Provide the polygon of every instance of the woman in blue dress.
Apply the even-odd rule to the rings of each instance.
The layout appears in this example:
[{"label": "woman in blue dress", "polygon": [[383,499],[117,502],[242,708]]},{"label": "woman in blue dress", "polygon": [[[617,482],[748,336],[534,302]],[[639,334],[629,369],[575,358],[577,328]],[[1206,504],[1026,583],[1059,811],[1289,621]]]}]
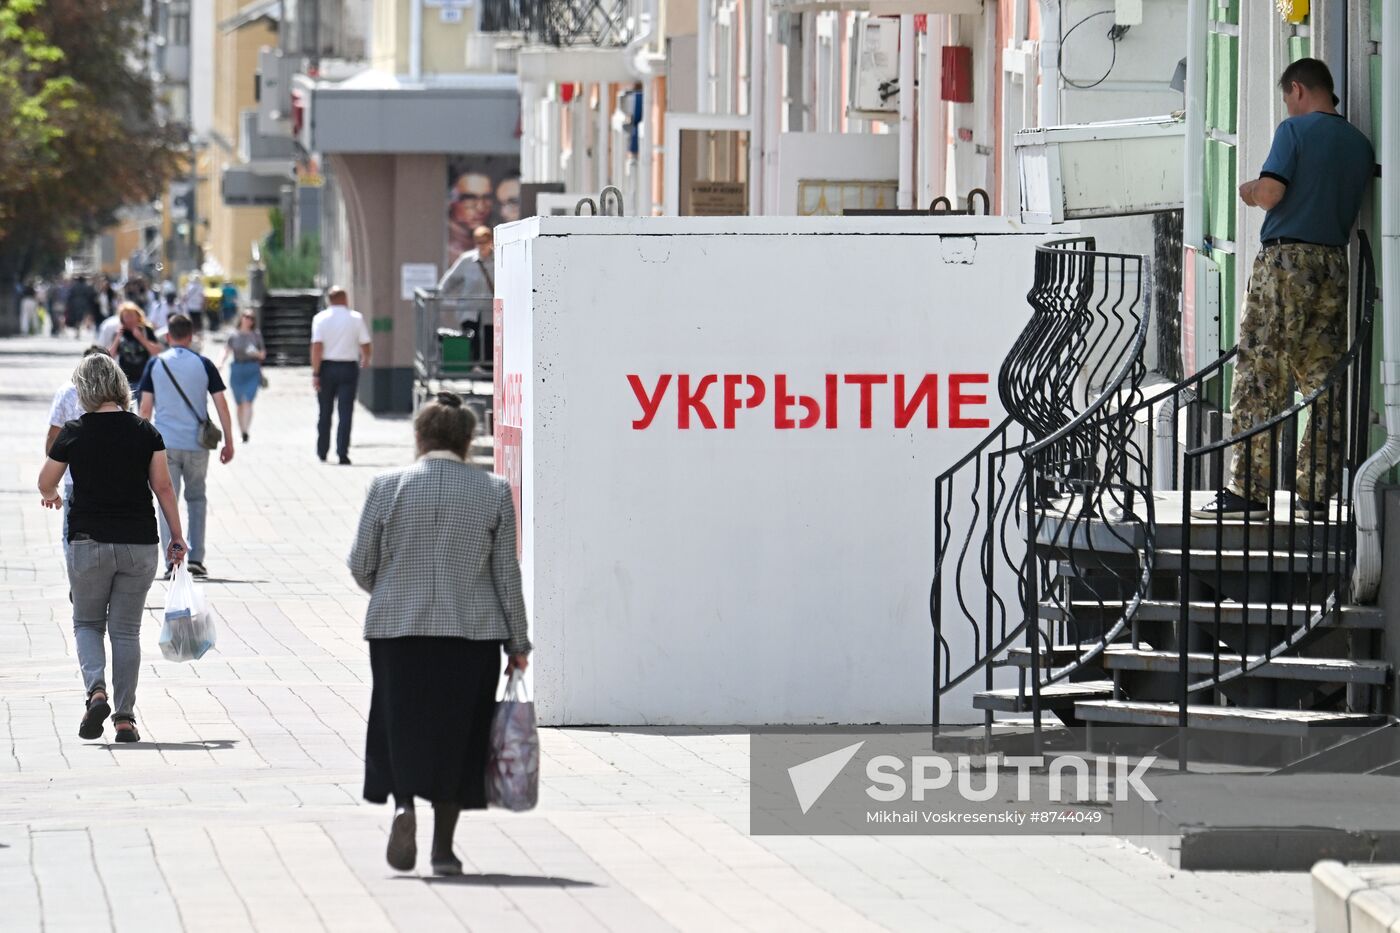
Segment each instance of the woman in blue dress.
[{"label": "woman in blue dress", "polygon": [[237,417],[244,444],[248,442],[253,413],[253,404],[262,380],[262,364],[266,354],[262,336],[257,329],[256,315],[250,310],[246,310],[240,315],[237,329],[228,339],[222,364],[232,355],[233,361],[230,371],[229,385],[236,403]]}]

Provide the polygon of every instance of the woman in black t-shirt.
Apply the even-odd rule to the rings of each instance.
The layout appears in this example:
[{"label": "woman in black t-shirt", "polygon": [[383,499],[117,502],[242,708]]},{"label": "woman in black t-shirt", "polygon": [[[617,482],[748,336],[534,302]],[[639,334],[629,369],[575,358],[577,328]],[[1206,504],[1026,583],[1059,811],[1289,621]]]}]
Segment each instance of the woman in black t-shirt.
[{"label": "woman in black t-shirt", "polygon": [[156,334],[147,321],[139,305],[129,301],[123,303],[119,309],[121,328],[109,351],[126,377],[130,386],[135,387],[141,380],[147,364],[152,357],[162,352],[162,347],[156,339]]},{"label": "woman in black t-shirt", "polygon": [[[46,508],[62,509],[58,486],[66,468],[71,469],[73,484],[69,514],[67,567],[70,582],[77,654],[87,693],[86,710],[78,728],[81,739],[100,738],[107,715],[111,713],[118,742],[139,742],[134,715],[135,693],[140,665],[139,634],[146,598],[158,565],[158,532],[151,497],[153,490],[173,534],[165,562],[172,564],[183,561],[185,545],[162,437],[150,423],[130,412],[131,394],[127,378],[110,357],[98,353],[84,358],[72,376],[85,415],[64,425],[52,445],[37,482]],[[104,632],[111,636],[114,713],[106,684]]]}]

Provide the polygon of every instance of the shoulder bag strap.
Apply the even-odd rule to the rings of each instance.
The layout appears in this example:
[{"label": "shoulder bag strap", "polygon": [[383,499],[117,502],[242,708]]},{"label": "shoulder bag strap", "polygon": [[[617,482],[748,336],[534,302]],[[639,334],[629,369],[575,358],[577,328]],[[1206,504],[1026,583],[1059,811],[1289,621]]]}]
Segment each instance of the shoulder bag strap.
[{"label": "shoulder bag strap", "polygon": [[484,260],[478,258],[476,261],[489,286],[494,294],[494,278],[492,273]]},{"label": "shoulder bag strap", "polygon": [[168,377],[181,397],[199,422],[203,423],[207,420],[207,416],[200,413],[193,405],[186,395],[163,358],[158,358],[162,367],[166,372]]}]

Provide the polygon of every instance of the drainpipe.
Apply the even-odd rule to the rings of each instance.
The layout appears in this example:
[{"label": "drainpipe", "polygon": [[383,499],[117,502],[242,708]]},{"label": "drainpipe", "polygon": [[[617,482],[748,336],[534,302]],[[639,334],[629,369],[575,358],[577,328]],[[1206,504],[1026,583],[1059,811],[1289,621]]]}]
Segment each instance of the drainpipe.
[{"label": "drainpipe", "polygon": [[[1040,18],[1040,87],[1038,104],[1039,126],[1053,126],[1058,124],[1060,119],[1059,95],[1060,75],[1058,69],[1058,59],[1060,48],[1060,0],[1039,0]],[[1191,0],[1193,5],[1198,5],[1204,0]]]},{"label": "drainpipe", "polygon": [[410,0],[409,45],[409,76],[415,82],[420,81],[422,77],[423,25],[423,13],[422,0]]},{"label": "drainpipe", "polygon": [[747,38],[750,64],[748,86],[748,110],[751,128],[749,139],[749,213],[756,216],[764,214],[764,146],[766,138],[767,94],[767,73],[766,56],[768,45],[768,31],[767,0],[750,0],[748,6],[751,16]]},{"label": "drainpipe", "polygon": [[654,209],[652,174],[655,140],[652,113],[658,62],[665,60],[652,52],[651,45],[657,34],[659,21],[659,0],[643,0],[644,6],[640,16],[640,32],[626,47],[625,58],[629,71],[642,85],[642,112],[639,130],[636,172],[636,213],[641,216],[652,216]]},{"label": "drainpipe", "polygon": [[899,96],[898,104],[899,134],[897,208],[908,211],[914,207],[915,161],[916,136],[915,123],[915,111],[918,96],[915,87],[915,63],[916,43],[913,14],[900,15],[899,35],[899,59],[898,66]]},{"label": "drainpipe", "polygon": [[[1353,581],[1353,598],[1360,603],[1374,599],[1382,572],[1382,544],[1377,486],[1383,474],[1400,462],[1400,182],[1395,175],[1400,168],[1400,121],[1393,101],[1387,100],[1392,108],[1382,121],[1381,162],[1385,168],[1381,181],[1381,293],[1385,302],[1382,319],[1383,352],[1380,373],[1387,438],[1385,444],[1358,469],[1352,496],[1357,528],[1357,561]],[[1383,18],[1381,84],[1389,96],[1400,86],[1400,10],[1391,7]]]},{"label": "drainpipe", "polygon": [[[1203,181],[1206,133],[1205,124],[1206,78],[1205,72],[1209,29],[1205,6],[1214,0],[1189,0],[1187,12],[1187,64],[1185,104],[1186,108],[1183,223],[1183,242],[1185,246],[1199,251],[1204,245],[1204,202]],[[1186,261],[1195,261],[1192,254]]]},{"label": "drainpipe", "polygon": [[713,112],[711,85],[711,48],[715,17],[712,7],[714,0],[700,0],[697,4],[697,37],[696,48],[697,70],[696,81],[697,99],[696,112],[700,114],[708,114]]}]

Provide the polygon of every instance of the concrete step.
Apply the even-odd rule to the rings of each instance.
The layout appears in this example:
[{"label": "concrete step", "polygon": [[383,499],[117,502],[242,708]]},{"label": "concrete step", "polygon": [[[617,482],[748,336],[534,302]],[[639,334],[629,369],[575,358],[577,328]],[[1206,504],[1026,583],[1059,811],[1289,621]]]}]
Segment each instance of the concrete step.
[{"label": "concrete step", "polygon": [[[1245,604],[1231,601],[1218,603],[1221,624],[1236,625],[1246,622],[1250,625],[1302,625],[1321,608],[1315,604],[1305,608],[1301,605],[1254,603]],[[1330,616],[1321,624],[1343,628],[1375,630],[1384,630],[1384,619],[1379,608],[1371,606],[1344,605],[1336,617]],[[1121,601],[1075,601],[1070,604],[1071,613],[1082,623],[1099,622],[1107,615],[1114,620],[1121,616],[1125,603]],[[1140,604],[1135,617],[1141,621],[1176,622],[1182,613],[1180,603],[1174,600],[1145,600]],[[1209,601],[1194,601],[1188,604],[1188,613],[1191,620],[1201,624],[1214,624],[1218,605]],[[1048,621],[1065,621],[1070,614],[1055,604],[1042,604],[1042,618]]]},{"label": "concrete step", "polygon": [[[1246,707],[1231,707],[1192,705],[1187,707],[1189,726],[1194,729],[1298,737],[1306,737],[1309,729],[1318,726],[1354,726],[1377,725],[1386,722],[1386,716],[1377,714]],[[1178,723],[1178,707],[1177,703],[1099,699],[1082,701],[1075,704],[1075,716],[1087,722],[1120,725],[1175,727]]]},{"label": "concrete step", "polygon": [[[1241,550],[1248,544],[1251,550],[1267,550],[1271,543],[1278,550],[1335,549],[1350,512],[1335,499],[1326,521],[1301,518],[1294,513],[1291,494],[1275,493],[1271,518],[1231,521],[1190,518],[1189,539],[1193,548],[1212,551],[1219,547]],[[1091,549],[1105,553],[1138,554],[1146,545],[1147,511],[1141,502],[1135,502],[1133,515],[1126,515],[1110,502],[1108,515],[1086,516],[1079,513],[1080,505],[1064,498],[1049,505],[1043,512],[1036,539],[1043,546],[1064,549]],[[1182,518],[1183,492],[1154,492],[1153,497],[1154,539],[1158,548],[1181,548],[1188,537]],[[1190,493],[1193,508],[1207,504],[1216,494],[1212,491],[1197,491]]]},{"label": "concrete step", "polygon": [[[1391,665],[1383,661],[1358,661],[1336,658],[1320,658],[1288,656],[1275,659],[1249,672],[1248,676],[1276,679],[1311,681],[1322,683],[1346,683],[1382,685],[1389,680]],[[1173,651],[1158,651],[1112,646],[1103,654],[1103,666],[1110,670],[1130,670],[1171,673],[1179,669],[1179,655]],[[1192,675],[1211,675],[1216,669],[1216,660],[1210,653],[1190,653],[1187,658],[1188,670]],[[1219,658],[1219,671],[1224,673],[1240,666],[1241,658],[1223,651]],[[1247,659],[1247,663],[1258,664],[1258,656]]]},{"label": "concrete step", "polygon": [[[1253,574],[1274,573],[1295,575],[1310,574],[1338,573],[1345,563],[1339,550],[1297,552],[1279,548],[1273,552],[1252,550],[1191,550],[1189,554],[1189,565],[1191,574],[1204,578],[1216,573],[1233,574],[1248,572]],[[1187,559],[1183,549],[1158,547],[1155,552],[1154,570],[1159,571],[1179,571]]]},{"label": "concrete step", "polygon": [[[1389,680],[1391,666],[1388,662],[1367,660],[1358,661],[1335,658],[1286,656],[1275,660],[1250,672],[1249,676],[1276,679],[1312,681],[1322,683],[1349,683],[1383,685]],[[1126,643],[1109,645],[1092,663],[1106,670],[1131,670],[1164,673],[1177,672],[1179,664],[1179,653],[1169,650],[1153,650],[1143,642],[1136,648]],[[1039,653],[1042,668],[1063,666],[1087,655],[1098,643],[1079,645],[1056,645]],[[1188,654],[1188,671],[1194,675],[1210,675],[1215,669],[1215,659],[1210,653]],[[1029,647],[1019,646],[1008,650],[1007,665],[1029,669],[1033,665]],[[1221,673],[1240,666],[1240,656],[1223,651],[1219,660]],[[1248,663],[1258,663],[1258,656],[1248,658]]]},{"label": "concrete step", "polygon": [[[1113,684],[1108,681],[1086,681],[1082,682],[1058,683],[1042,687],[1040,691],[1040,705],[1042,710],[1073,709],[1077,703],[1085,700],[1106,699],[1112,696]],[[973,706],[977,709],[1007,713],[1022,713],[1032,711],[1032,701],[1029,683],[1022,698],[1019,688],[1004,688],[978,692],[974,695]]]}]

